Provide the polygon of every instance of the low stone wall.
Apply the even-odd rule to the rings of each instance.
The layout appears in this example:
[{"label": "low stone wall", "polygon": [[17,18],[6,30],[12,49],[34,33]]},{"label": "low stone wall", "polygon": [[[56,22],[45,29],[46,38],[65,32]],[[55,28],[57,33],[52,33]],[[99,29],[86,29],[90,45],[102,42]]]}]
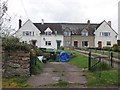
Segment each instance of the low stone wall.
[{"label": "low stone wall", "polygon": [[10,52],[6,51],[2,51],[2,76],[5,77],[20,76],[29,76],[30,74],[30,69],[29,71],[30,65],[30,53],[29,52],[21,51],[8,51]]}]

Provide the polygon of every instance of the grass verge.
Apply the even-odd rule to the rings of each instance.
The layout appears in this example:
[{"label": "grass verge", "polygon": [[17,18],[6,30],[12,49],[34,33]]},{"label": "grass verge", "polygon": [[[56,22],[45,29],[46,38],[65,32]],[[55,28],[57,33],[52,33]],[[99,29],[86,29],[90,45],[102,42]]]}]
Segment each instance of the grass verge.
[{"label": "grass verge", "polygon": [[[107,65],[103,64],[103,67],[102,71],[101,72],[97,69],[95,72],[91,72],[87,70],[84,72],[88,80],[87,85],[87,87],[112,87],[118,86],[119,83],[120,85],[120,78],[118,78],[118,73],[119,75],[118,70],[116,70],[112,68],[108,68],[108,66],[106,67],[104,67],[105,66]],[[86,69],[88,68],[88,57],[86,56],[84,56],[80,54],[76,53],[76,57],[75,57],[68,62],[68,63],[76,65],[76,66],[81,68]],[[101,78],[100,76],[101,74]]]},{"label": "grass verge", "polygon": [[49,86],[60,88],[60,87],[64,88],[68,86],[69,84],[69,82],[63,80],[59,80],[56,84],[53,84]]},{"label": "grass verge", "polygon": [[28,78],[29,77],[25,77],[17,76],[16,77],[8,78],[3,78],[2,81],[2,88],[30,88],[31,86],[27,84],[26,83],[26,82]]},{"label": "grass verge", "polygon": [[85,73],[87,78],[88,78],[88,82],[87,85],[89,87],[114,87],[118,86],[118,81],[119,83],[118,78],[118,71],[116,70],[109,70],[107,71],[98,72],[94,72],[90,73],[92,72],[87,72]]}]

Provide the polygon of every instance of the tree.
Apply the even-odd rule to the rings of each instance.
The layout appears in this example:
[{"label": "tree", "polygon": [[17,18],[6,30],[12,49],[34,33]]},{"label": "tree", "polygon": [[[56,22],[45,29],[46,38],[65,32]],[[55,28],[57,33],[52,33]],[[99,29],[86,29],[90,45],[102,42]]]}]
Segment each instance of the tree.
[{"label": "tree", "polygon": [[3,2],[0,0],[0,37],[4,37],[9,36],[11,27],[8,23],[10,23],[11,19],[11,18],[7,13],[8,8],[7,4],[8,0],[7,0]]}]

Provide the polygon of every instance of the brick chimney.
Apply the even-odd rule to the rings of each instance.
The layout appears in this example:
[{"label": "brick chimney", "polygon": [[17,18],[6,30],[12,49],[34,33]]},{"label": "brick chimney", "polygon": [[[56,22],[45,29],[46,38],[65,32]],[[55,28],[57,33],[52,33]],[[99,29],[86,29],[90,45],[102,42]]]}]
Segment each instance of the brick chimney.
[{"label": "brick chimney", "polygon": [[87,21],[88,26],[90,26],[90,20]]},{"label": "brick chimney", "polygon": [[87,21],[88,29],[90,26],[90,20]]},{"label": "brick chimney", "polygon": [[22,24],[22,20],[20,18],[19,20],[19,30],[21,28]]}]

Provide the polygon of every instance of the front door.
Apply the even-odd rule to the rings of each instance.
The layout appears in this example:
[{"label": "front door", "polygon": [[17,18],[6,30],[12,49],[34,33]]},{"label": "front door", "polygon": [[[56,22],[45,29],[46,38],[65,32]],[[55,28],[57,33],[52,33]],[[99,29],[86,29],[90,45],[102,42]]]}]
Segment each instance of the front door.
[{"label": "front door", "polygon": [[78,41],[74,41],[74,47],[78,47]]},{"label": "front door", "polygon": [[98,41],[98,48],[102,48],[102,42],[100,41]]},{"label": "front door", "polygon": [[56,43],[57,41],[57,49],[60,49],[61,40],[57,40]]},{"label": "front door", "polygon": [[32,45],[36,46],[36,44],[37,40],[31,40],[32,44]]}]

